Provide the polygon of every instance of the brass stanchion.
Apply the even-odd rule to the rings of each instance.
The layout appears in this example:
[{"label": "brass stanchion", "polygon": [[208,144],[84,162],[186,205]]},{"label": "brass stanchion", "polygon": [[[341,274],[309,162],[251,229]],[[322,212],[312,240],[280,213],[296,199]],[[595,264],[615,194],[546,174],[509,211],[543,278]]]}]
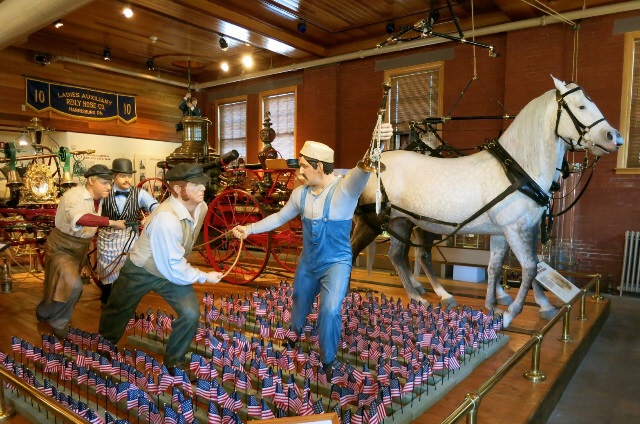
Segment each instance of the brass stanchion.
[{"label": "brass stanchion", "polygon": [[565,305],[566,309],[563,318],[563,329],[562,336],[559,337],[558,340],[567,343],[572,341],[572,339],[569,334],[570,326],[570,315],[571,307],[570,303]]},{"label": "brass stanchion", "polygon": [[588,320],[587,316],[586,315],[586,289],[582,289],[581,291],[582,293],[581,297],[580,312],[578,318],[577,316],[577,320],[584,321]]},{"label": "brass stanchion", "polygon": [[511,288],[508,284],[508,272],[509,266],[507,265],[503,265],[502,268],[503,272],[502,273],[502,288],[506,291],[510,289]]},{"label": "brass stanchion", "polygon": [[5,401],[4,392],[5,385],[4,381],[0,380],[0,422],[9,419],[15,415],[15,411],[10,405],[5,405]]},{"label": "brass stanchion", "polygon": [[469,392],[464,398],[472,403],[472,408],[467,415],[466,424],[478,424],[478,418],[477,418],[479,406],[481,398],[478,394],[474,392]]},{"label": "brass stanchion", "polygon": [[601,276],[599,273],[596,277],[595,292],[593,296],[592,294],[592,298],[598,302],[599,302],[605,299],[604,298],[600,293],[600,286]]},{"label": "brass stanchion", "polygon": [[540,358],[541,347],[541,343],[543,339],[543,334],[539,332],[535,332],[532,337],[534,337],[537,339],[532,349],[532,359],[531,363],[532,369],[527,371],[523,374],[524,378],[534,382],[546,381],[546,374],[539,370]]}]

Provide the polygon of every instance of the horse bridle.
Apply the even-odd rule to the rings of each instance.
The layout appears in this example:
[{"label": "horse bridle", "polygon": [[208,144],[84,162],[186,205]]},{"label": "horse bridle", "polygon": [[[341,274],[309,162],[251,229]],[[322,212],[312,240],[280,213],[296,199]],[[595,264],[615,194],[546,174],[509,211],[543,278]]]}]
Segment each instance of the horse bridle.
[{"label": "horse bridle", "polygon": [[[605,121],[604,116],[594,122],[590,125],[584,125],[575,115],[568,106],[564,98],[577,91],[582,91],[586,98],[591,101],[591,100],[580,86],[577,86],[569,90],[562,94],[556,89],[556,100],[558,104],[557,112],[557,116],[555,128],[555,135],[563,140],[567,144],[568,144],[571,151],[574,151],[576,146],[582,147],[581,143],[587,133],[588,134],[591,129],[603,121]],[[566,111],[574,125],[575,128],[579,135],[579,138],[575,144],[570,140],[568,140],[559,134],[558,131],[561,115],[563,110]]]}]

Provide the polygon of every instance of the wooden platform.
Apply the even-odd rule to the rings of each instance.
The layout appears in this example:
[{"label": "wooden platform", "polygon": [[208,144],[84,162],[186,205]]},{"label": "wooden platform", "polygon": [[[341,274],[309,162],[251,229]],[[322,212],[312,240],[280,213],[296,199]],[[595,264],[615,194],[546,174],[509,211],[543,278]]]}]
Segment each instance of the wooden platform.
[{"label": "wooden platform", "polygon": [[[587,301],[587,321],[577,321],[578,305],[573,309],[570,332],[573,342],[566,343],[556,340],[562,333],[561,321],[548,335],[542,344],[541,369],[548,376],[545,382],[533,383],[523,378],[522,374],[531,367],[530,354],[516,366],[491,392],[480,404],[479,423],[510,423],[545,422],[581,360],[607,318],[610,306],[608,301],[597,303],[589,297]],[[509,343],[472,372],[462,383],[455,387],[434,406],[413,422],[418,423],[439,423],[463,401],[465,394],[476,389],[486,380],[531,337],[532,333],[546,324],[537,317],[538,309],[531,296],[522,314],[517,317],[508,331]],[[48,330],[37,324],[34,310],[40,299],[42,292],[42,274],[15,274],[14,293],[0,295],[0,318],[2,325],[0,332],[0,349],[11,352],[11,336],[15,335],[28,340],[39,340],[41,332]],[[367,289],[408,300],[398,278],[386,272],[375,272],[369,275],[364,271],[355,269],[352,276],[352,289]],[[94,285],[87,285],[74,313],[72,325],[88,331],[97,332],[99,317],[99,290]],[[471,305],[475,308],[483,306],[486,284],[463,283],[444,280],[443,284],[450,293],[454,294],[459,304]],[[222,283],[214,286],[207,284],[195,287],[200,298],[206,291],[218,294],[241,293],[250,288]],[[292,274],[272,269],[250,285],[265,288],[283,279],[292,281]],[[160,297],[152,293],[144,298],[138,310],[145,310],[149,307],[169,308]],[[195,253],[192,257],[193,262],[202,268],[206,267],[202,259]],[[437,302],[435,295],[429,291],[424,297],[426,301]],[[16,417],[8,422],[15,423],[26,422],[22,417]],[[510,289],[514,297],[516,289]]]}]

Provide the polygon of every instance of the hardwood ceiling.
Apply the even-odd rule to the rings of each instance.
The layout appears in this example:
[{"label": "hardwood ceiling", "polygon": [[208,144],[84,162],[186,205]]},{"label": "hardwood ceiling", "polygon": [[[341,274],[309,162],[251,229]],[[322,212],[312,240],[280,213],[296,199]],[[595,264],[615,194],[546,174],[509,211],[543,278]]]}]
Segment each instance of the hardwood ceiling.
[{"label": "hardwood ceiling", "polygon": [[[52,22],[29,35],[27,41],[15,46],[31,53],[40,52],[56,57],[68,57],[109,67],[184,82],[203,82],[243,73],[240,62],[243,55],[251,54],[254,60],[253,72],[372,48],[390,36],[386,31],[386,24],[393,21],[396,32],[429,16],[431,0],[128,0],[134,15],[129,20],[122,15],[123,2],[114,0],[96,0],[62,18],[64,25],[57,29]],[[530,5],[544,4],[561,13],[624,2],[619,0],[560,0],[556,1],[516,0],[473,0],[454,0],[450,0],[451,8],[463,31],[471,30],[473,12],[475,29],[543,16],[545,13]],[[456,34],[453,18],[445,0],[433,0],[439,16],[433,28],[435,32]],[[231,69],[226,74],[218,70],[222,61],[228,62]],[[219,40],[222,34],[230,47],[225,51],[220,48]],[[111,50],[111,59],[108,63],[102,60],[105,47]],[[297,30],[302,18],[307,25],[303,34]],[[147,70],[147,59],[153,59],[156,70]]]}]

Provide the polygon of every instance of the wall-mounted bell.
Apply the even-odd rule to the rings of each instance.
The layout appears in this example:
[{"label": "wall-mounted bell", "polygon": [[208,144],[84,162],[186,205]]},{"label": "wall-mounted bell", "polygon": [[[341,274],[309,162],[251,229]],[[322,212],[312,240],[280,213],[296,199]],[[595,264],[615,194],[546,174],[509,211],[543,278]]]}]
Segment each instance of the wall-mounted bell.
[{"label": "wall-mounted bell", "polygon": [[71,172],[67,170],[63,172],[62,178],[60,182],[60,186],[66,188],[70,187],[78,185],[76,184],[78,183],[74,181]]}]

